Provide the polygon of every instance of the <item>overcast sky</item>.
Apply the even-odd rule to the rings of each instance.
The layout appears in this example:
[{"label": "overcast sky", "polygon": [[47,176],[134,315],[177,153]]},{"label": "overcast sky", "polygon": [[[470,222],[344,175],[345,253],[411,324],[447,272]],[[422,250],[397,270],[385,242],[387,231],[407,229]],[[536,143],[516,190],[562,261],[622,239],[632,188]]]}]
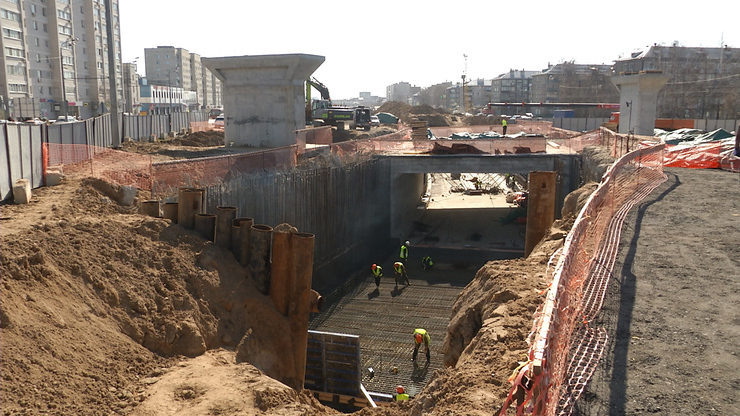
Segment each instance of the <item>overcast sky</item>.
[{"label": "overcast sky", "polygon": [[570,60],[585,64],[612,63],[615,59],[654,43],[669,45],[675,41],[684,46],[719,47],[722,41],[731,47],[740,47],[740,0],[705,0],[697,2],[640,0],[604,1],[443,1],[375,1],[185,0],[120,0],[122,51],[124,61],[129,62],[138,57],[139,72],[144,75],[144,49],[161,45],[181,47],[205,57],[293,53],[324,55],[326,60],[313,75],[330,89],[332,98],[350,98],[365,90],[384,97],[386,85],[402,81],[425,87],[440,82],[461,80],[467,54],[467,73],[469,78],[492,78],[511,69],[541,70],[549,64]]}]

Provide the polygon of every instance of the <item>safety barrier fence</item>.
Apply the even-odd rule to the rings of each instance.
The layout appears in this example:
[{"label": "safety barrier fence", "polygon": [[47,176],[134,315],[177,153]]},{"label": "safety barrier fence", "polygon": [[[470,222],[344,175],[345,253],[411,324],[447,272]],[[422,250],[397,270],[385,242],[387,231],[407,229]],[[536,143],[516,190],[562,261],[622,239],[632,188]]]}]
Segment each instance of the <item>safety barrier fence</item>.
[{"label": "safety barrier fence", "polygon": [[552,274],[552,281],[543,304],[536,314],[528,341],[530,346],[527,361],[511,375],[512,388],[500,414],[504,415],[516,400],[516,414],[553,415],[570,415],[603,352],[606,341],[606,332],[600,328],[593,327],[591,323],[601,308],[616,258],[623,222],[629,210],[643,199],[666,179],[662,169],[664,145],[660,144],[631,151],[616,161],[605,174],[597,190],[592,194],[579,214],[560,254]]}]

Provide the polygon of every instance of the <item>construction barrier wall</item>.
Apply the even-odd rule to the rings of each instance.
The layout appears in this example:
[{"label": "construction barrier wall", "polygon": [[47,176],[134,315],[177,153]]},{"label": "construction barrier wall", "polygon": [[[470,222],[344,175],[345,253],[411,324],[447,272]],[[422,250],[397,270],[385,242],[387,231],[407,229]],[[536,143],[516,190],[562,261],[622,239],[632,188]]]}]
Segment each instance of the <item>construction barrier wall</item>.
[{"label": "construction barrier wall", "polygon": [[33,189],[42,186],[44,181],[43,170],[42,144],[44,131],[40,125],[31,125],[7,123],[1,123],[0,128],[0,171],[0,201],[12,196],[12,187],[17,179],[28,179]]},{"label": "construction barrier wall", "polygon": [[579,214],[565,242],[563,249],[550,260],[557,265],[552,269],[552,280],[543,305],[536,313],[529,341],[530,347],[527,362],[510,378],[513,386],[500,414],[505,415],[509,406],[516,407],[517,414],[554,415],[568,415],[572,413],[575,401],[580,397],[602,354],[606,343],[606,331],[590,325],[600,310],[616,259],[623,221],[630,209],[664,181],[663,160],[664,144],[632,150],[616,161],[605,174],[598,188],[591,196]]}]

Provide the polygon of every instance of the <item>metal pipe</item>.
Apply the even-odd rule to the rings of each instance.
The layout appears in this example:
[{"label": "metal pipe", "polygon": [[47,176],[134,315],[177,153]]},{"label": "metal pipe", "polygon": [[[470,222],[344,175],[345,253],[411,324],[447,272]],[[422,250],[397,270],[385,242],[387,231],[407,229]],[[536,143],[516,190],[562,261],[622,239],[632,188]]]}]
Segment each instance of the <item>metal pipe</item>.
[{"label": "metal pipe", "polygon": [[293,264],[292,241],[292,233],[283,231],[274,231],[272,243],[272,257],[270,275],[270,283],[269,292],[276,309],[286,317],[288,313],[288,300],[291,293],[291,284],[295,277],[295,269]]},{"label": "metal pipe", "polygon": [[203,237],[205,239],[210,241],[214,241],[216,221],[216,215],[199,213],[194,216],[194,224],[196,233]]},{"label": "metal pipe", "polygon": [[160,207],[160,200],[149,200],[141,202],[141,206],[140,210],[141,214],[157,218],[161,218]]},{"label": "metal pipe", "polygon": [[190,188],[180,188],[178,200],[178,224],[179,224],[186,228],[192,229],[194,226],[194,216],[197,214],[202,213],[203,205],[203,196],[204,192],[202,189]]},{"label": "metal pipe", "polygon": [[178,222],[178,202],[165,202],[162,208],[163,214],[163,218],[171,220],[174,225]]},{"label": "metal pipe", "polygon": [[243,218],[239,217],[232,220],[231,231],[231,249],[232,253],[237,261],[240,262],[240,253],[241,249],[240,238],[240,222]]},{"label": "metal pipe", "polygon": [[233,221],[236,216],[237,208],[232,206],[221,206],[216,208],[216,224],[215,241],[216,245],[226,250],[230,249],[232,241],[231,234]]},{"label": "metal pipe", "polygon": [[246,267],[249,264],[251,251],[251,229],[254,224],[254,219],[247,217],[243,217],[240,222],[240,229],[239,260],[241,265]]},{"label": "metal pipe", "polygon": [[293,343],[295,372],[297,378],[302,387],[305,381],[306,357],[307,353],[308,327],[312,300],[311,285],[313,268],[315,236],[309,233],[296,233],[292,236],[292,245],[293,263],[295,279],[292,284],[290,302],[288,308],[288,315],[291,322],[291,339]]},{"label": "metal pipe", "polygon": [[248,273],[255,283],[258,290],[264,294],[268,294],[270,285],[270,252],[273,227],[265,225],[254,225],[250,228],[249,243],[249,254]]}]

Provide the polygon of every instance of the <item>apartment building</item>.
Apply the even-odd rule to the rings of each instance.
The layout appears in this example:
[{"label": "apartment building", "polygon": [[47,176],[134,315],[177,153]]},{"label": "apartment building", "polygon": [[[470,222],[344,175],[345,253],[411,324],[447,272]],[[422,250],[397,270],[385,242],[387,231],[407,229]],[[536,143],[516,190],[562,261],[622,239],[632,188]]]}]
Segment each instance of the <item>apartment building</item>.
[{"label": "apartment building", "polygon": [[[619,103],[619,91],[610,79],[612,72],[611,65],[595,64],[577,64],[573,62],[564,62],[555,65],[551,65],[543,72],[532,75],[530,94],[530,101],[534,102],[551,103]],[[575,117],[608,117],[611,110],[585,109],[575,109]],[[554,108],[543,108],[535,107],[531,112],[543,116],[551,116]]]},{"label": "apartment building", "polygon": [[[150,85],[156,85],[172,87],[194,92],[197,98],[194,104],[190,104],[185,107],[191,109],[221,107],[221,88],[220,81],[206,68],[202,65],[200,54],[190,53],[187,49],[171,46],[158,46],[154,48],[145,48],[145,59],[146,77]],[[177,112],[177,107],[172,109]]]},{"label": "apartment building", "polygon": [[[20,118],[33,117],[55,118],[59,115],[68,114],[86,118],[109,111],[111,95],[109,80],[111,74],[116,77],[118,100],[123,99],[118,0],[111,0],[112,17],[107,19],[104,0],[1,0],[0,5],[0,46],[2,50],[2,64],[0,70],[0,112],[3,116]],[[112,21],[115,67],[108,68],[107,23]]]},{"label": "apartment building", "polygon": [[532,76],[540,72],[538,71],[517,70],[512,69],[507,73],[502,74],[492,80],[491,102],[507,102],[518,103],[530,101],[530,92],[532,81]]}]

